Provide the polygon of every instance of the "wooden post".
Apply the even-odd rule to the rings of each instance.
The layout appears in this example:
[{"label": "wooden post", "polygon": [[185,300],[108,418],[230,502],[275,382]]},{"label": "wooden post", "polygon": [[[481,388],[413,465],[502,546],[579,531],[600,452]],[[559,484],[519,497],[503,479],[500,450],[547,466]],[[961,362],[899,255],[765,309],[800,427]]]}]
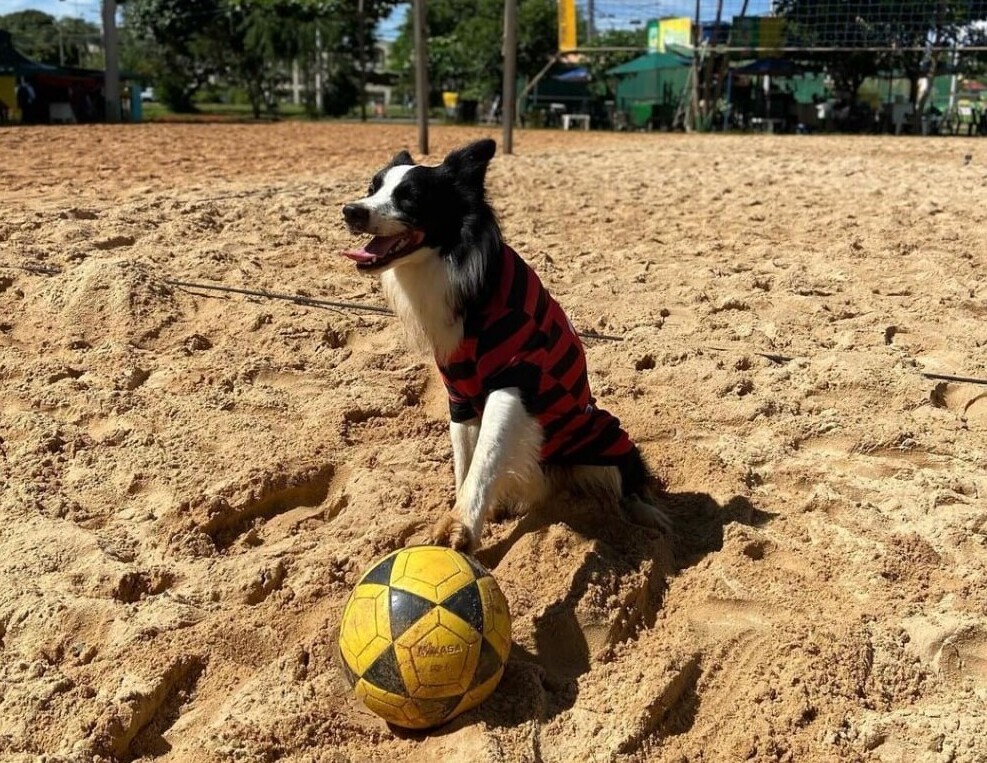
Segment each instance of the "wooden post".
[{"label": "wooden post", "polygon": [[699,89],[700,85],[699,80],[701,67],[700,62],[700,26],[701,0],[696,0],[694,22],[691,37],[693,49],[691,76],[691,89],[689,107],[686,120],[686,131],[690,132],[698,128],[698,122],[700,94]]},{"label": "wooden post", "polygon": [[102,0],[102,20],[105,66],[104,81],[105,121],[111,123],[119,123],[121,119],[121,93],[119,73],[119,49],[116,22],[117,0]]},{"label": "wooden post", "polygon": [[427,62],[426,21],[426,0],[414,0],[414,7],[413,30],[415,42],[416,69],[416,93],[417,119],[420,153],[426,156],[429,152],[428,131],[429,91]]},{"label": "wooden post", "polygon": [[502,115],[503,125],[503,150],[505,154],[513,154],[513,131],[517,99],[516,89],[517,67],[517,0],[505,0],[503,59]]}]

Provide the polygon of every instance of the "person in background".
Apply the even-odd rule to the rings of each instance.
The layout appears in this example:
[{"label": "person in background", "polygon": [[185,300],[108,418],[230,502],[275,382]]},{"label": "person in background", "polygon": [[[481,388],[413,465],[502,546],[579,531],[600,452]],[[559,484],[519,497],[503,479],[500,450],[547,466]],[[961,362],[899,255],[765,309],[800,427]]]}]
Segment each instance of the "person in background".
[{"label": "person in background", "polygon": [[34,88],[28,82],[26,78],[21,78],[18,84],[15,92],[17,105],[21,115],[21,122],[25,124],[34,124],[36,95]]}]

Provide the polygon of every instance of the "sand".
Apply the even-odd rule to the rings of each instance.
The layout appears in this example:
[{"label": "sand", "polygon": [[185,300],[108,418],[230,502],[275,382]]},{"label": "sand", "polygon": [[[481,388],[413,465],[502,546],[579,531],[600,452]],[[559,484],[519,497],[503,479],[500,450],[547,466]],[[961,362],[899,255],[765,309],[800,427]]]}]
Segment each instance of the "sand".
[{"label": "sand", "polygon": [[[975,140],[848,137],[628,135],[522,132],[514,156],[495,158],[487,182],[509,242],[530,261],[579,327],[624,339],[586,341],[592,383],[600,404],[618,414],[669,487],[676,534],[671,540],[624,524],[612,508],[561,495],[540,514],[488,526],[479,558],[493,569],[513,608],[515,646],[500,689],[484,705],[431,734],[396,733],[363,709],[350,694],[335,660],[336,630],[343,602],[362,570],[387,551],[419,541],[453,501],[452,470],[442,389],[428,360],[410,351],[393,318],[174,286],[179,279],[383,305],[379,285],[336,254],[353,243],[338,212],[393,152],[417,144],[411,127],[284,123],[0,130],[0,648],[0,761],[109,761],[491,761],[984,761],[987,751],[987,387],[929,379],[922,372],[987,378],[987,144]],[[433,157],[495,129],[433,129]]]}]

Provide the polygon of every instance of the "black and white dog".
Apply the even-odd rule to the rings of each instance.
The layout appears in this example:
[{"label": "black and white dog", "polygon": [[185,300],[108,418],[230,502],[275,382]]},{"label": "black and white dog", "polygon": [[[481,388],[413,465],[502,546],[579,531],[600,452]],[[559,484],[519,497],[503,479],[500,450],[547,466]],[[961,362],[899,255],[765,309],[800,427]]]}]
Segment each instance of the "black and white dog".
[{"label": "black and white dog", "polygon": [[668,529],[664,513],[648,501],[649,487],[662,488],[648,473],[638,451],[613,415],[597,407],[589,389],[584,350],[570,322],[530,268],[503,241],[496,217],[485,196],[485,175],[496,148],[493,140],[481,140],[450,153],[439,166],[418,166],[404,150],[374,176],[367,196],[344,206],[343,216],[351,232],[373,235],[363,248],[343,253],[363,271],[380,273],[385,294],[416,345],[434,356],[449,394],[457,501],[454,510],[432,528],[432,541],[468,551],[477,547],[485,518],[493,511],[511,507],[523,509],[547,498],[553,489],[574,487],[619,500],[630,519],[640,525]]}]

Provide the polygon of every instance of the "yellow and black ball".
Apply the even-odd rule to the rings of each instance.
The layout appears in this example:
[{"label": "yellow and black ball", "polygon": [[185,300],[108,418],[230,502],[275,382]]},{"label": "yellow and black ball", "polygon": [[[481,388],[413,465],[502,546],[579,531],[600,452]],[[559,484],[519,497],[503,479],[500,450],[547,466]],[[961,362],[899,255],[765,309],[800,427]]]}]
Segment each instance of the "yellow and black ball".
[{"label": "yellow and black ball", "polygon": [[494,691],[502,675],[511,644],[511,621],[506,599],[491,574],[472,558],[451,549],[435,546],[413,546],[396,551],[377,562],[362,576],[346,603],[340,625],[339,648],[344,674],[361,702],[389,723],[406,728],[421,729],[436,726],[481,703]]}]

